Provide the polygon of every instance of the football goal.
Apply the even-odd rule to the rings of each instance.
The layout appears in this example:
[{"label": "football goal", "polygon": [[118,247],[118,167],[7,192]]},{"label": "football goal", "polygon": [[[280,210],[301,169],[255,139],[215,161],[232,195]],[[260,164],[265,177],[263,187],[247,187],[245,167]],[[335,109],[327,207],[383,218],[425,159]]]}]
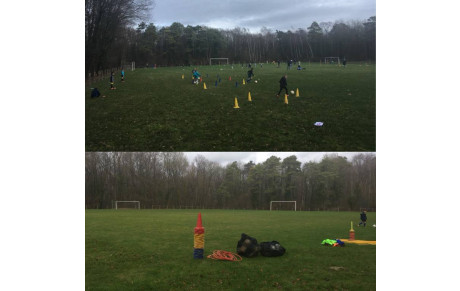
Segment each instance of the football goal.
[{"label": "football goal", "polygon": [[338,57],[325,57],[324,61],[326,65],[327,64],[336,64],[340,65],[340,58]]},{"label": "football goal", "polygon": [[296,201],[270,201],[270,211],[275,210],[292,210],[296,211]]},{"label": "football goal", "polygon": [[140,201],[115,201],[115,209],[140,209]]},{"label": "football goal", "polygon": [[129,70],[134,71],[135,69],[135,62],[127,62],[122,66],[125,70]]},{"label": "football goal", "polygon": [[213,65],[213,61],[214,61],[214,65],[219,64],[217,65],[226,64],[228,65],[228,58],[210,58],[210,63],[208,64]]}]

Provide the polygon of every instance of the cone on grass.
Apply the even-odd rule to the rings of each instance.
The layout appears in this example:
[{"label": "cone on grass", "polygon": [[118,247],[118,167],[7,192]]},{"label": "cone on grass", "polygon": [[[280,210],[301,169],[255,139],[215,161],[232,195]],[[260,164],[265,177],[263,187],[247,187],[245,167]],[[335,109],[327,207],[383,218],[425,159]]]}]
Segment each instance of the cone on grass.
[{"label": "cone on grass", "polygon": [[198,216],[196,226],[194,230],[195,233],[202,233],[204,232],[204,228],[202,226],[202,220],[201,213],[198,213]]},{"label": "cone on grass", "polygon": [[184,74],[182,74],[182,79],[184,79]]},{"label": "cone on grass", "polygon": [[236,109],[240,108],[238,105],[237,97],[235,97],[235,103],[234,108]]},{"label": "cone on grass", "polygon": [[251,101],[252,103],[252,100],[250,92],[248,92],[248,101]]},{"label": "cone on grass", "polygon": [[245,85],[246,84],[244,79],[243,78],[242,84]]},{"label": "cone on grass", "polygon": [[231,81],[231,76],[229,76],[229,81]]},{"label": "cone on grass", "polygon": [[202,77],[200,75],[200,82],[202,82]]},{"label": "cone on grass", "polygon": [[296,93],[296,97],[297,97],[301,96],[299,94],[299,89],[297,87]]},{"label": "cone on grass", "polygon": [[289,95],[285,94],[285,98],[284,103],[287,104],[288,104],[288,96]]},{"label": "cone on grass", "polygon": [[204,84],[204,88],[206,91],[207,88],[205,83],[203,83]]}]

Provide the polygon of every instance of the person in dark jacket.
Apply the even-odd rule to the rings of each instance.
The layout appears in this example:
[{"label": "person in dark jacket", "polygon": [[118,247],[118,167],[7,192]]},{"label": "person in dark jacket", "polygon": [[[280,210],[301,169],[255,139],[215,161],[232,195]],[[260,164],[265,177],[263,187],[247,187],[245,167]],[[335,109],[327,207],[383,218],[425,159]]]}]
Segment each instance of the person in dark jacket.
[{"label": "person in dark jacket", "polygon": [[114,86],[114,73],[112,70],[110,78],[110,83],[111,87],[110,88],[111,90],[115,90],[116,88]]},{"label": "person in dark jacket", "polygon": [[253,69],[252,67],[247,73],[248,76],[247,81],[248,82],[250,82],[251,81],[253,76],[254,76]]},{"label": "person in dark jacket", "polygon": [[279,84],[280,82],[280,89],[277,95],[278,98],[280,93],[281,93],[282,89],[285,89],[286,93],[286,95],[288,95],[288,91],[289,93],[287,86],[287,76],[286,74],[280,79]]},{"label": "person in dark jacket", "polygon": [[365,211],[363,211],[360,215],[361,222],[359,223],[358,227],[362,225],[362,223],[364,227],[366,226],[367,216],[367,212]]}]

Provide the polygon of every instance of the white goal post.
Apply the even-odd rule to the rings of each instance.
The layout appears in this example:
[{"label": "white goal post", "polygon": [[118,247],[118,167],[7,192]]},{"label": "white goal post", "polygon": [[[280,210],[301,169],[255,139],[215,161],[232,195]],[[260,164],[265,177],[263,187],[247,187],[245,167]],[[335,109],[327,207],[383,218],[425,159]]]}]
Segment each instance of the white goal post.
[{"label": "white goal post", "polygon": [[270,201],[270,211],[274,210],[273,209],[273,203],[294,203],[294,211],[296,211],[296,201]]},{"label": "white goal post", "polygon": [[[208,64],[212,65],[212,60],[220,60],[218,61],[222,60],[226,60],[226,64],[228,65],[228,58],[210,58],[210,63]],[[219,63],[220,65],[220,62]]]},{"label": "white goal post", "polygon": [[122,66],[125,70],[129,70],[134,71],[135,69],[135,62],[133,61],[131,62],[125,62],[123,66]]},{"label": "white goal post", "polygon": [[115,201],[115,209],[119,209],[119,208],[118,204],[120,203],[124,204],[122,203],[133,203],[134,205],[134,209],[140,209],[140,201]]}]

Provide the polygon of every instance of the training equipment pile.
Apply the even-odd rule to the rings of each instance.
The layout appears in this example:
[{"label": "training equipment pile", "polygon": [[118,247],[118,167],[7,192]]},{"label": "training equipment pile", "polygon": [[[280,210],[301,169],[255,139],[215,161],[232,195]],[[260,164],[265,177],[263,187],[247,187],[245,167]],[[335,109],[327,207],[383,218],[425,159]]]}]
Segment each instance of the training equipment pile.
[{"label": "training equipment pile", "polygon": [[342,247],[345,246],[345,243],[342,241],[338,239],[324,239],[321,244],[325,246],[331,246],[335,247],[338,246]]},{"label": "training equipment pile", "polygon": [[242,256],[250,258],[251,257],[256,257],[259,253],[263,256],[269,257],[273,257],[282,256],[286,251],[286,249],[280,245],[280,243],[276,241],[267,242],[263,242],[259,244],[255,238],[251,237],[244,233],[242,233],[240,239],[237,244],[237,253]]},{"label": "training equipment pile", "polygon": [[200,214],[199,212],[196,226],[194,229],[194,253],[193,257],[196,259],[203,259],[204,249],[204,234],[205,230],[202,226],[201,212]]}]

